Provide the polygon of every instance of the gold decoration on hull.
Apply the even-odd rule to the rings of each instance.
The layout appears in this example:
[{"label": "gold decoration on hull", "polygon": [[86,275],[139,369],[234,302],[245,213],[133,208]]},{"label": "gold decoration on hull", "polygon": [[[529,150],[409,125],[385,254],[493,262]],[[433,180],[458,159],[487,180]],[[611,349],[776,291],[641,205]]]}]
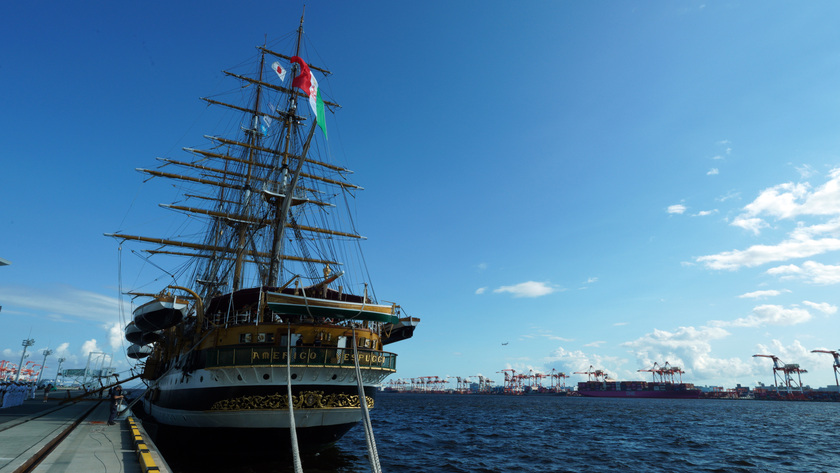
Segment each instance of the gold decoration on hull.
[{"label": "gold decoration on hull", "polygon": [[[357,408],[361,407],[358,395],[338,394],[326,394],[322,391],[304,391],[292,397],[294,409],[321,409],[344,408]],[[236,398],[218,401],[212,405],[210,410],[219,411],[258,410],[265,410],[288,409],[287,394],[276,393],[269,395],[264,395],[243,396]],[[372,409],[374,405],[374,398],[365,396],[368,408]]]}]

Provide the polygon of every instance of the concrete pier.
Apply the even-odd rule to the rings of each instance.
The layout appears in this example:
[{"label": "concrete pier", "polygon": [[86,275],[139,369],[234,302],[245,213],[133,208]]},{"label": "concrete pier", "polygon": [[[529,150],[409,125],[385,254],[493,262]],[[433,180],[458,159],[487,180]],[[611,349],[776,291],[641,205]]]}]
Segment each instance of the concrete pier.
[{"label": "concrete pier", "polygon": [[115,425],[107,425],[109,410],[108,401],[88,400],[60,405],[58,399],[51,399],[44,404],[42,396],[37,396],[36,400],[26,400],[23,405],[0,410],[0,473],[14,473],[26,471],[41,472],[65,472],[69,471],[145,473],[152,471],[171,471],[143,429],[136,421],[130,422],[127,415],[119,417]]}]

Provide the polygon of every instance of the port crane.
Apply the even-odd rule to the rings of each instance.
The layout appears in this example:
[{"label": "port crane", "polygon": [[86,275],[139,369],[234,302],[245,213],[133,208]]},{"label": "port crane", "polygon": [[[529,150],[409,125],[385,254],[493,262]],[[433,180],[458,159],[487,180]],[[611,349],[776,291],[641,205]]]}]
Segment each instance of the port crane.
[{"label": "port crane", "polygon": [[[772,359],[774,364],[773,370],[774,376],[774,382],[777,393],[779,385],[778,381],[782,380],[789,394],[791,393],[792,388],[797,388],[802,393],[801,373],[807,373],[807,370],[801,369],[798,364],[786,364],[777,357],[773,355],[756,354],[752,357],[763,357]],[[791,374],[793,373],[797,373],[798,382],[794,380]]]},{"label": "port crane", "polygon": [[464,393],[468,392],[470,383],[470,377],[456,377],[457,385],[456,390],[460,393]]},{"label": "port crane", "polygon": [[663,383],[669,382],[672,383],[677,383],[676,375],[679,375],[679,383],[682,383],[681,376],[684,372],[679,366],[671,366],[667,360],[664,365],[660,366],[656,361],[651,369],[641,369],[636,372],[650,372],[652,375],[652,381],[657,383],[657,376],[659,377],[659,381]]},{"label": "port crane", "polygon": [[588,371],[574,372],[573,374],[588,374],[588,381],[594,381],[599,381],[606,382],[608,375],[605,371],[599,369],[595,370],[591,364]]},{"label": "port crane", "polygon": [[840,386],[840,380],[838,380],[838,372],[840,372],[840,355],[837,351],[823,350],[818,349],[810,351],[813,353],[825,353],[833,355],[834,361],[833,368],[836,382],[837,386]]},{"label": "port crane", "polygon": [[551,389],[555,391],[561,388],[561,382],[562,384],[562,388],[565,388],[565,379],[569,376],[562,372],[558,372],[556,369],[552,369],[551,373],[547,375],[550,379]]},{"label": "port crane", "polygon": [[641,369],[636,371],[639,372],[650,372],[652,376],[652,382],[656,382],[657,378],[657,374],[658,375],[662,376],[662,368],[659,367],[658,362],[654,362],[654,365],[649,369]]},{"label": "port crane", "polygon": [[479,382],[479,392],[485,392],[492,391],[494,381],[493,380],[482,375],[477,375]]},{"label": "port crane", "polygon": [[504,383],[504,389],[505,393],[511,393],[515,392],[520,391],[520,387],[521,379],[516,375],[516,371],[513,369],[504,369],[499,372],[503,373],[505,378]]},{"label": "port crane", "polygon": [[541,392],[544,388],[542,385],[542,379],[550,376],[548,374],[538,373],[533,373],[532,377],[536,385],[537,390]]}]

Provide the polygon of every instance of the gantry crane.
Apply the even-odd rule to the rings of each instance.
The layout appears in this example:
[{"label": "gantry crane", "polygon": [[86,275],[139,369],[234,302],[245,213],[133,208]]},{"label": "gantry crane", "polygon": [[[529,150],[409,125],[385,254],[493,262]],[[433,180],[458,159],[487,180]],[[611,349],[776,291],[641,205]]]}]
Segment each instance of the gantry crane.
[{"label": "gantry crane", "polygon": [[835,380],[838,387],[840,387],[840,381],[838,381],[838,371],[840,371],[840,355],[837,351],[823,350],[812,350],[812,353],[827,353],[832,355],[834,359],[833,370],[834,370]]},{"label": "gantry crane", "polygon": [[485,377],[482,375],[475,375],[478,379],[479,385],[479,392],[487,392],[492,390],[492,384],[495,382],[489,378]]},{"label": "gantry crane", "polygon": [[652,381],[655,382],[657,381],[657,375],[662,376],[662,368],[659,367],[658,362],[654,362],[654,365],[649,369],[641,369],[636,371],[639,372],[650,372],[652,375]]},{"label": "gantry crane", "polygon": [[505,378],[504,383],[504,391],[509,394],[518,391],[518,384],[521,380],[517,377],[515,369],[504,369],[499,372],[503,373]]},{"label": "gantry crane", "polygon": [[[800,392],[802,392],[801,373],[807,373],[807,370],[801,369],[798,364],[785,364],[777,357],[773,355],[767,355],[757,354],[752,357],[760,357],[771,358],[774,363],[773,371],[774,375],[774,383],[778,393],[778,380],[780,377],[783,381],[788,393],[790,393],[792,388],[798,388]],[[798,378],[798,382],[793,380],[791,373],[796,373]],[[783,373],[783,378],[779,373],[779,372]]]},{"label": "gantry crane", "polygon": [[651,369],[637,370],[637,372],[651,372],[653,382],[657,382],[657,374],[659,377],[659,381],[663,383],[669,382],[672,383],[677,383],[676,375],[679,375],[679,382],[682,383],[681,376],[684,372],[679,366],[671,366],[667,360],[664,365],[660,366],[656,361]]},{"label": "gantry crane", "polygon": [[591,364],[588,371],[578,372],[574,372],[573,374],[588,374],[588,381],[593,381],[593,376],[595,381],[599,381],[606,382],[608,375],[605,371],[599,369],[595,370]]},{"label": "gantry crane", "polygon": [[540,373],[534,373],[532,377],[535,380],[536,388],[538,391],[542,392],[544,388],[543,389],[542,382],[542,378],[544,378],[549,377],[549,375]]},{"label": "gantry crane", "polygon": [[681,375],[685,372],[678,366],[671,366],[667,360],[663,368],[663,382],[667,381],[669,376],[670,382],[674,383],[678,382],[674,375],[679,374],[679,383],[682,383]]},{"label": "gantry crane", "polygon": [[569,376],[562,372],[558,372],[556,369],[552,369],[551,373],[548,375],[550,379],[551,387],[552,391],[557,391],[560,387],[560,380],[562,380],[562,387],[565,388],[565,379]]}]

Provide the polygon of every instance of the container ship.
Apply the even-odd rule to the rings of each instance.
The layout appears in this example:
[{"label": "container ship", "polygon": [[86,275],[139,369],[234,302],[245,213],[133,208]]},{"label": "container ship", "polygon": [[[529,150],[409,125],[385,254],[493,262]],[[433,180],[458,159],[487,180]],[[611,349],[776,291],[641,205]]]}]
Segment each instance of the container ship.
[{"label": "container ship", "polygon": [[589,381],[578,383],[578,395],[592,397],[621,397],[656,398],[699,399],[701,391],[689,383],[630,381]]},{"label": "container ship", "polygon": [[699,399],[701,391],[692,384],[677,381],[676,377],[685,372],[676,366],[672,366],[666,361],[664,365],[659,366],[656,362],[651,369],[637,371],[642,372],[650,372],[653,377],[653,382],[639,381],[623,381],[609,380],[607,373],[602,370],[595,370],[591,365],[589,371],[581,372],[575,372],[575,374],[586,374],[590,377],[588,381],[578,383],[578,395],[589,397],[604,397],[621,398],[625,397],[644,398]]}]

